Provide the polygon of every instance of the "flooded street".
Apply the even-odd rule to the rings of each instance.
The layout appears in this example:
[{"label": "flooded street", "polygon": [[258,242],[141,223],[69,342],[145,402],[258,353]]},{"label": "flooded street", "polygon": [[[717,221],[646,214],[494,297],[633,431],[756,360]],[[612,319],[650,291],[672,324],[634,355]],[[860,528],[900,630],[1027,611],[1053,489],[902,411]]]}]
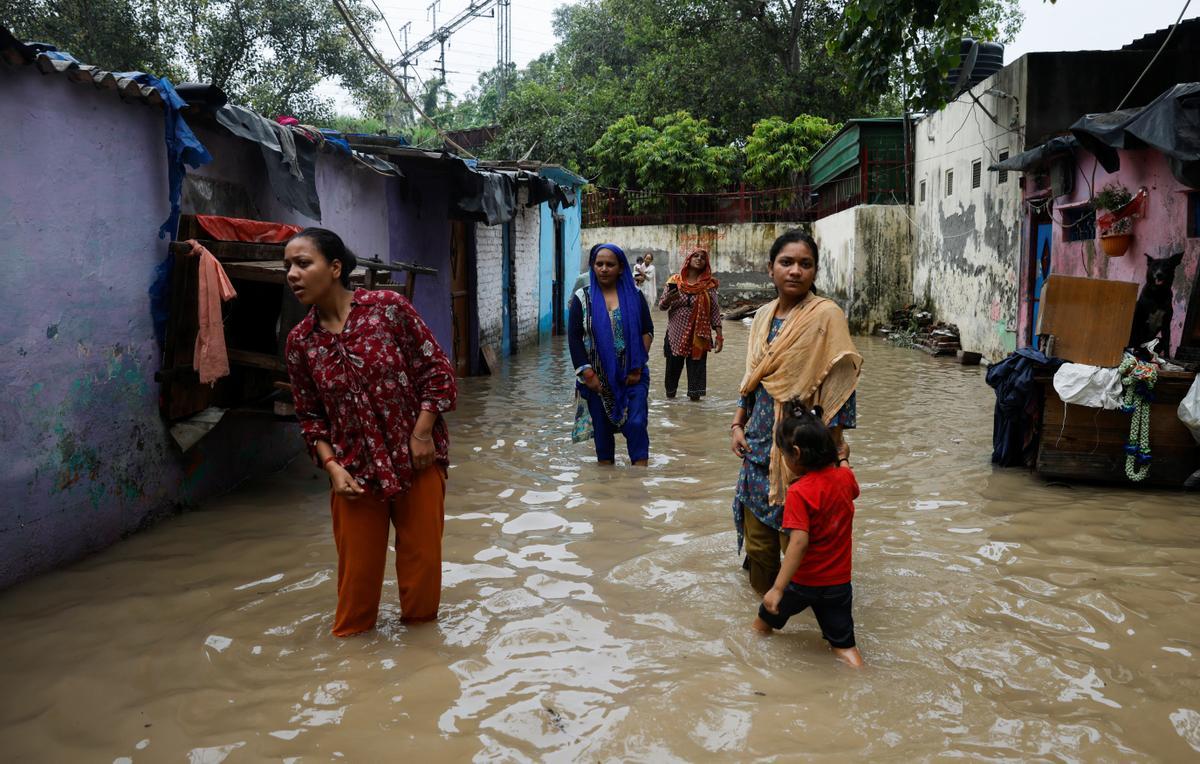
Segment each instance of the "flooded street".
[{"label": "flooded street", "polygon": [[391,570],[378,632],[344,641],[330,637],[336,572],[325,479],[305,460],[71,566],[0,594],[0,744],[8,761],[379,761],[418,755],[437,761],[703,760],[707,758],[842,761],[853,758],[1105,761],[1183,761],[1200,757],[1200,685],[1197,601],[1200,596],[1200,509],[1193,495],[1046,484],[1020,470],[995,471],[989,464],[993,398],[982,371],[860,337],[865,364],[858,400],[860,429],[848,435],[863,494],[857,503],[854,582],[857,635],[868,668],[858,673],[834,661],[807,612],[769,639],[749,630],[758,601],[740,569],[729,510],[739,462],[728,452],[728,432],[743,366],[747,329],[732,323],[725,352],[709,359],[709,396],[700,404],[662,397],[660,344],[652,351],[651,460],[649,469],[629,468],[619,439],[617,468],[598,468],[590,445],[570,443],[570,365],[563,339],[520,357],[492,378],[462,380],[459,410],[452,417],[442,616],[436,626],[402,627]]}]

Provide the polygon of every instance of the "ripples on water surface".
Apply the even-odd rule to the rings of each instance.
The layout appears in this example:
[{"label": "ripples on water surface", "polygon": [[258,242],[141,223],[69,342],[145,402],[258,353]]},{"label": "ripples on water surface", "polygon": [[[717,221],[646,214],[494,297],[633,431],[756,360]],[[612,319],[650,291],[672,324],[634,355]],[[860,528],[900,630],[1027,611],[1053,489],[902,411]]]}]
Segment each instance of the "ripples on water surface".
[{"label": "ripples on water surface", "polygon": [[739,569],[728,511],[738,464],[727,452],[727,431],[743,364],[746,330],[730,325],[728,351],[710,360],[710,397],[700,404],[662,399],[659,361],[655,369],[650,469],[599,469],[589,447],[569,443],[568,360],[560,339],[491,378],[465,380],[452,426],[454,460],[447,503],[445,586],[440,624],[410,630],[398,624],[394,582],[388,581],[380,630],[343,642],[330,637],[335,570],[324,481],[304,462],[137,536],[83,563],[0,594],[0,743],[8,760],[111,761],[394,760],[411,753],[446,761],[771,759],[938,758],[1145,761],[1200,757],[1200,686],[1195,602],[1200,591],[1200,515],[1192,495],[1047,486],[1020,471],[994,471],[989,464],[992,397],[981,372],[862,338],[866,365],[859,398],[860,428],[850,439],[863,492],[858,504],[855,559],[856,622],[868,669],[857,673],[834,662],[807,613],[771,639],[758,638],[747,628],[757,603]]}]

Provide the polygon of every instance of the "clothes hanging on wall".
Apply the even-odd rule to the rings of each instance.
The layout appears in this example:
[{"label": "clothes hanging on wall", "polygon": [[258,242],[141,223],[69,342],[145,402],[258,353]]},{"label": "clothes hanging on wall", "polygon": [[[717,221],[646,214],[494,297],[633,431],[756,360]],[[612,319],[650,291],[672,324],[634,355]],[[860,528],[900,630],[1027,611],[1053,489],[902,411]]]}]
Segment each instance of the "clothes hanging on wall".
[{"label": "clothes hanging on wall", "polygon": [[[315,181],[316,145],[308,140],[295,141],[292,137],[292,128],[267,119],[245,107],[227,104],[216,111],[216,120],[234,135],[258,144],[267,168],[269,181],[277,199],[290,208],[314,220],[321,220],[320,204]],[[283,132],[287,133],[289,139],[280,140]]]},{"label": "clothes hanging on wall", "polygon": [[198,331],[193,356],[193,366],[198,373],[202,384],[213,384],[218,379],[229,374],[230,368],[224,333],[221,304],[238,296],[220,262],[207,249],[194,240],[187,240],[191,248],[190,255],[199,257],[198,316]]}]

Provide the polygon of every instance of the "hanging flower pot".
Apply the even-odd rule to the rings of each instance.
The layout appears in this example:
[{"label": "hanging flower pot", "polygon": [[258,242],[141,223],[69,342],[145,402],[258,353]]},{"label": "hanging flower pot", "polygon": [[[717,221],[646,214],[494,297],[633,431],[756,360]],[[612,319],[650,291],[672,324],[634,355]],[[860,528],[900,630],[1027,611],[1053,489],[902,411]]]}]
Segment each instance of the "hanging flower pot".
[{"label": "hanging flower pot", "polygon": [[1112,257],[1119,257],[1124,255],[1129,248],[1134,236],[1128,233],[1102,235],[1099,240],[1101,248],[1105,255]]}]

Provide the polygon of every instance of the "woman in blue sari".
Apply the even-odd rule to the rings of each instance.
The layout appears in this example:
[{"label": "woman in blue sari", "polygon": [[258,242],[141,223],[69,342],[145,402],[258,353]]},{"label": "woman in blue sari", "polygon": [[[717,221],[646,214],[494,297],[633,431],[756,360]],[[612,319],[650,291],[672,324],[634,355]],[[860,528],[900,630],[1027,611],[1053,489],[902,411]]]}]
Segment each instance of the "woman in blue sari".
[{"label": "woman in blue sari", "polygon": [[597,460],[600,464],[613,464],[615,460],[615,434],[620,431],[625,437],[630,460],[634,465],[647,465],[649,452],[647,399],[649,386],[648,352],[653,336],[653,325],[648,304],[635,284],[625,253],[615,244],[601,244],[592,248],[589,257],[589,284],[576,291],[569,305],[568,338],[578,393],[585,400],[591,417]]}]

